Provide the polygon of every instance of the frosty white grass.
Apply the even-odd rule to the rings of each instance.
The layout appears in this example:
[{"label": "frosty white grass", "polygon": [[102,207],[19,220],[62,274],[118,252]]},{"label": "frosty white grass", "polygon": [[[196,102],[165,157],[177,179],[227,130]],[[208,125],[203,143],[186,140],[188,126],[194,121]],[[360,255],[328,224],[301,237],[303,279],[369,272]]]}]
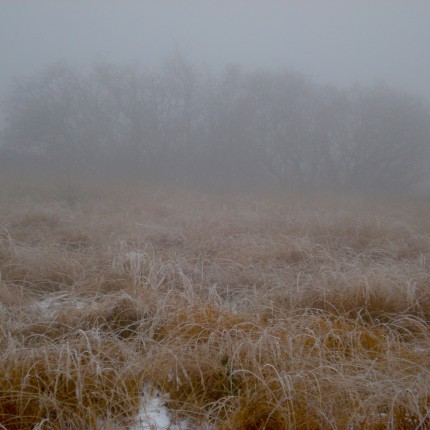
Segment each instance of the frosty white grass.
[{"label": "frosty white grass", "polygon": [[224,429],[422,429],[430,427],[430,299],[428,202],[414,200],[375,202],[364,199],[326,195],[305,197],[281,196],[210,195],[178,190],[120,188],[95,194],[83,193],[73,207],[49,196],[10,196],[0,205],[0,425],[9,430],[60,429]]}]

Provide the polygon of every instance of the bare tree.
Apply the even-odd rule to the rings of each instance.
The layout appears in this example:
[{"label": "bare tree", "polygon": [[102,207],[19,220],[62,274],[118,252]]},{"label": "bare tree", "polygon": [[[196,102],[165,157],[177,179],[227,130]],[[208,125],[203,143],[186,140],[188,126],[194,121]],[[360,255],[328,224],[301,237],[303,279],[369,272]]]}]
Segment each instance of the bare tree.
[{"label": "bare tree", "polygon": [[83,73],[63,64],[54,65],[33,78],[17,83],[5,104],[6,124],[1,137],[9,151],[49,161],[66,176],[78,169],[96,169],[111,173],[115,171],[147,180],[161,179],[243,184],[276,183],[286,187],[343,187],[363,189],[406,190],[426,178],[430,140],[430,110],[424,102],[382,85],[363,89],[343,90],[315,85],[305,77],[288,72],[244,72],[234,66],[227,67],[220,73],[200,73],[180,55],[170,58],[159,71],[148,71],[136,66],[119,66],[98,62],[89,73]]},{"label": "bare tree", "polygon": [[423,102],[411,96],[398,92],[383,85],[368,89],[358,89],[350,94],[351,108],[348,125],[350,134],[349,143],[343,145],[343,158],[346,180],[350,185],[365,188],[371,187],[375,188],[404,190],[419,182],[424,178],[429,161],[430,139],[430,112]]}]

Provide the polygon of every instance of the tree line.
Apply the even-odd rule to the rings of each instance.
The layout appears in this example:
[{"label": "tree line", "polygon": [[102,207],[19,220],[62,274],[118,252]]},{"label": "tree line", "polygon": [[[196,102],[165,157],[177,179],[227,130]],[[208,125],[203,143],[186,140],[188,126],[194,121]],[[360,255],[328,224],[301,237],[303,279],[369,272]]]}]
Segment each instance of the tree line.
[{"label": "tree line", "polygon": [[0,150],[2,159],[23,159],[67,173],[94,172],[108,175],[121,174],[148,181],[166,180],[212,184],[274,184],[284,187],[382,189],[407,190],[428,179],[427,168],[430,158],[430,109],[425,101],[382,84],[344,89],[315,84],[305,76],[287,71],[244,71],[234,65],[215,72],[197,68],[179,56],[174,56],[156,70],[147,70],[135,65],[120,66],[100,61],[84,72],[66,64],[55,64],[34,76],[16,82],[3,103],[4,125],[0,135]]}]

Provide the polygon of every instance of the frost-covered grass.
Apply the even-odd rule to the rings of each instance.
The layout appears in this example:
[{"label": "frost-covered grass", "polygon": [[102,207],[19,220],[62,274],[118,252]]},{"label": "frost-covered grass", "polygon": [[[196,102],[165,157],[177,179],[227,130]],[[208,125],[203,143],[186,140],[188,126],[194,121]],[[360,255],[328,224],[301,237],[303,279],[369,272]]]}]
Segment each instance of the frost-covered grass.
[{"label": "frost-covered grass", "polygon": [[426,428],[430,426],[430,223],[428,217],[430,202],[410,199],[385,201],[330,195],[311,196],[203,193],[147,187],[143,189],[118,187],[81,192],[72,204],[46,192],[14,195],[3,190],[0,211],[0,425],[8,429],[190,429],[201,428],[236,429],[339,429]]}]

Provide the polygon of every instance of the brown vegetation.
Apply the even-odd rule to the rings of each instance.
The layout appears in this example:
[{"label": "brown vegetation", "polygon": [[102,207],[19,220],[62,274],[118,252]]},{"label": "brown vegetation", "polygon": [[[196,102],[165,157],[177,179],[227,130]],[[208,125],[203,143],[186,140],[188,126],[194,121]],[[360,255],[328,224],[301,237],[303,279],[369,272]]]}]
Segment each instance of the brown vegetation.
[{"label": "brown vegetation", "polygon": [[170,395],[167,404],[173,416],[186,416],[200,428],[239,429],[420,429],[430,428],[430,227],[427,201],[412,200],[376,202],[356,197],[212,194],[153,188],[114,188],[79,194],[72,205],[48,193],[15,196],[2,189],[3,203],[0,207],[0,427],[9,429],[104,428],[110,423],[125,428],[135,414],[143,385],[148,381]]}]

